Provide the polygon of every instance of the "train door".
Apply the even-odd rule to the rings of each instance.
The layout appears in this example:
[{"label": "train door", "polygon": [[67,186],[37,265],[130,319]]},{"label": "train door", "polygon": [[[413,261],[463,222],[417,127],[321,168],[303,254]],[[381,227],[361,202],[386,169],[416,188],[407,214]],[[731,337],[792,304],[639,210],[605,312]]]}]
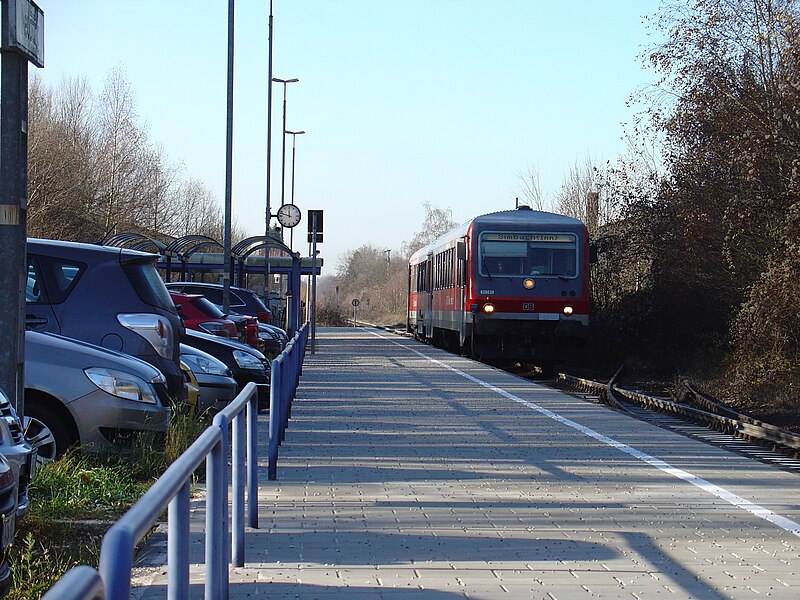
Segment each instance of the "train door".
[{"label": "train door", "polygon": [[456,292],[455,307],[458,316],[459,340],[459,346],[463,347],[467,335],[466,310],[466,237],[457,242],[456,251],[456,270],[455,274]]},{"label": "train door", "polygon": [[424,306],[423,321],[425,337],[430,338],[433,336],[433,255],[429,254],[425,262],[424,285]]}]

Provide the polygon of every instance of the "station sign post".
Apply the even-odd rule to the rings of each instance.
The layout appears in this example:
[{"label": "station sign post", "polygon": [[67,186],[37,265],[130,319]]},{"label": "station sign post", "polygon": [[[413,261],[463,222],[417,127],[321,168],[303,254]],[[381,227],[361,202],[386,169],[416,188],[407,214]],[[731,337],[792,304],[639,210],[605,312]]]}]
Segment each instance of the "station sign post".
[{"label": "station sign post", "polygon": [[308,241],[311,245],[312,251],[312,275],[311,298],[311,334],[310,351],[313,355],[316,350],[316,289],[317,243],[322,243],[323,229],[323,210],[308,210]]},{"label": "station sign post", "polygon": [[0,253],[3,263],[0,273],[0,316],[0,385],[21,417],[24,413],[24,340],[26,272],[27,200],[28,71],[28,61],[39,67],[44,67],[44,12],[31,0],[2,0],[0,7],[2,14],[0,37],[2,63],[0,69]]}]

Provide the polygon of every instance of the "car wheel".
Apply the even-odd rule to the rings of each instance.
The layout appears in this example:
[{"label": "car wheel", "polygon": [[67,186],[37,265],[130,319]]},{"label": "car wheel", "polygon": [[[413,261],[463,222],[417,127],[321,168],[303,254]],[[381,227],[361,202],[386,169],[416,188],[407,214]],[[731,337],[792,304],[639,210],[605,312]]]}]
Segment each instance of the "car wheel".
[{"label": "car wheel", "polygon": [[41,464],[52,461],[62,454],[72,445],[76,442],[58,415],[45,408],[31,406],[25,410],[30,413],[24,417],[25,437],[33,448],[37,449],[37,462]]}]

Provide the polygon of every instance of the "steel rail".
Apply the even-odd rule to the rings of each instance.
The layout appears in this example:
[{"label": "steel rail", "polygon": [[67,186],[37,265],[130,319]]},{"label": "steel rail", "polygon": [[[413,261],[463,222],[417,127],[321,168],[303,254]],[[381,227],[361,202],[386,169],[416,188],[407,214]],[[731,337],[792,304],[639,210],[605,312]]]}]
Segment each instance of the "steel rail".
[{"label": "steel rail", "polygon": [[723,430],[748,439],[774,444],[796,452],[800,449],[800,436],[777,426],[759,421],[747,415],[742,414],[704,396],[685,381],[686,393],[704,408],[693,407],[683,403],[647,395],[639,392],[623,388],[615,384],[614,379],[618,376],[619,372],[607,384],[559,373],[558,378],[572,385],[579,386],[597,393],[603,401],[620,410],[624,410],[624,406],[615,395],[620,396],[643,407],[679,415],[704,424],[715,430]]}]

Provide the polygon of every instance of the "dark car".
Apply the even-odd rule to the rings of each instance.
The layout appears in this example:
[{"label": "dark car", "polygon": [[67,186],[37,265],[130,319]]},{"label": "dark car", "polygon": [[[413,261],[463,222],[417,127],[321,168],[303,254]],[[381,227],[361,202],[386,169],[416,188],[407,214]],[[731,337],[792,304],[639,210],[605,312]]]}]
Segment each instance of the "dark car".
[{"label": "dark car", "polygon": [[196,408],[197,414],[203,414],[209,411],[214,412],[221,409],[236,397],[238,389],[238,383],[232,377],[232,373],[226,364],[207,353],[194,347],[181,343],[181,359],[190,369],[194,375],[199,388],[199,397]]},{"label": "dark car", "polygon": [[6,459],[14,474],[17,484],[16,518],[21,518],[26,514],[29,508],[29,485],[35,476],[36,468],[36,452],[24,437],[23,425],[19,417],[5,393],[0,388],[0,454]]},{"label": "dark car", "polygon": [[170,290],[169,293],[186,327],[225,338],[234,339],[238,337],[237,327],[232,320],[227,318],[218,308],[203,296],[198,294],[187,294]]},{"label": "dark car", "polygon": [[137,357],[150,363],[164,374],[170,395],[177,399],[184,398],[184,377],[179,366],[179,343],[184,327],[166,288],[155,267],[156,255],[125,249],[62,241],[29,239],[27,244],[28,274],[26,297],[26,325],[28,329],[59,334]]},{"label": "dark car", "polygon": [[[271,319],[271,312],[257,294],[251,290],[230,285],[230,311],[240,314],[256,317],[261,323],[268,323]],[[223,306],[223,285],[197,282],[172,282],[166,284],[168,289],[186,293],[201,294],[219,307]]]},{"label": "dark car", "polygon": [[260,350],[263,348],[258,334],[259,330],[259,320],[255,317],[241,314],[231,311],[226,317],[234,322],[239,333],[238,340]]},{"label": "dark car", "polygon": [[271,358],[277,357],[284,349],[288,342],[288,338],[286,332],[278,327],[270,324],[259,323],[258,330],[259,341],[261,345],[263,353]]},{"label": "dark car", "polygon": [[264,354],[248,345],[193,330],[187,330],[182,340],[183,344],[199,349],[211,355],[226,365],[230,370],[239,387],[239,392],[250,381],[260,384],[258,388],[259,406],[264,407],[269,405],[269,388],[271,368],[271,364]]}]

